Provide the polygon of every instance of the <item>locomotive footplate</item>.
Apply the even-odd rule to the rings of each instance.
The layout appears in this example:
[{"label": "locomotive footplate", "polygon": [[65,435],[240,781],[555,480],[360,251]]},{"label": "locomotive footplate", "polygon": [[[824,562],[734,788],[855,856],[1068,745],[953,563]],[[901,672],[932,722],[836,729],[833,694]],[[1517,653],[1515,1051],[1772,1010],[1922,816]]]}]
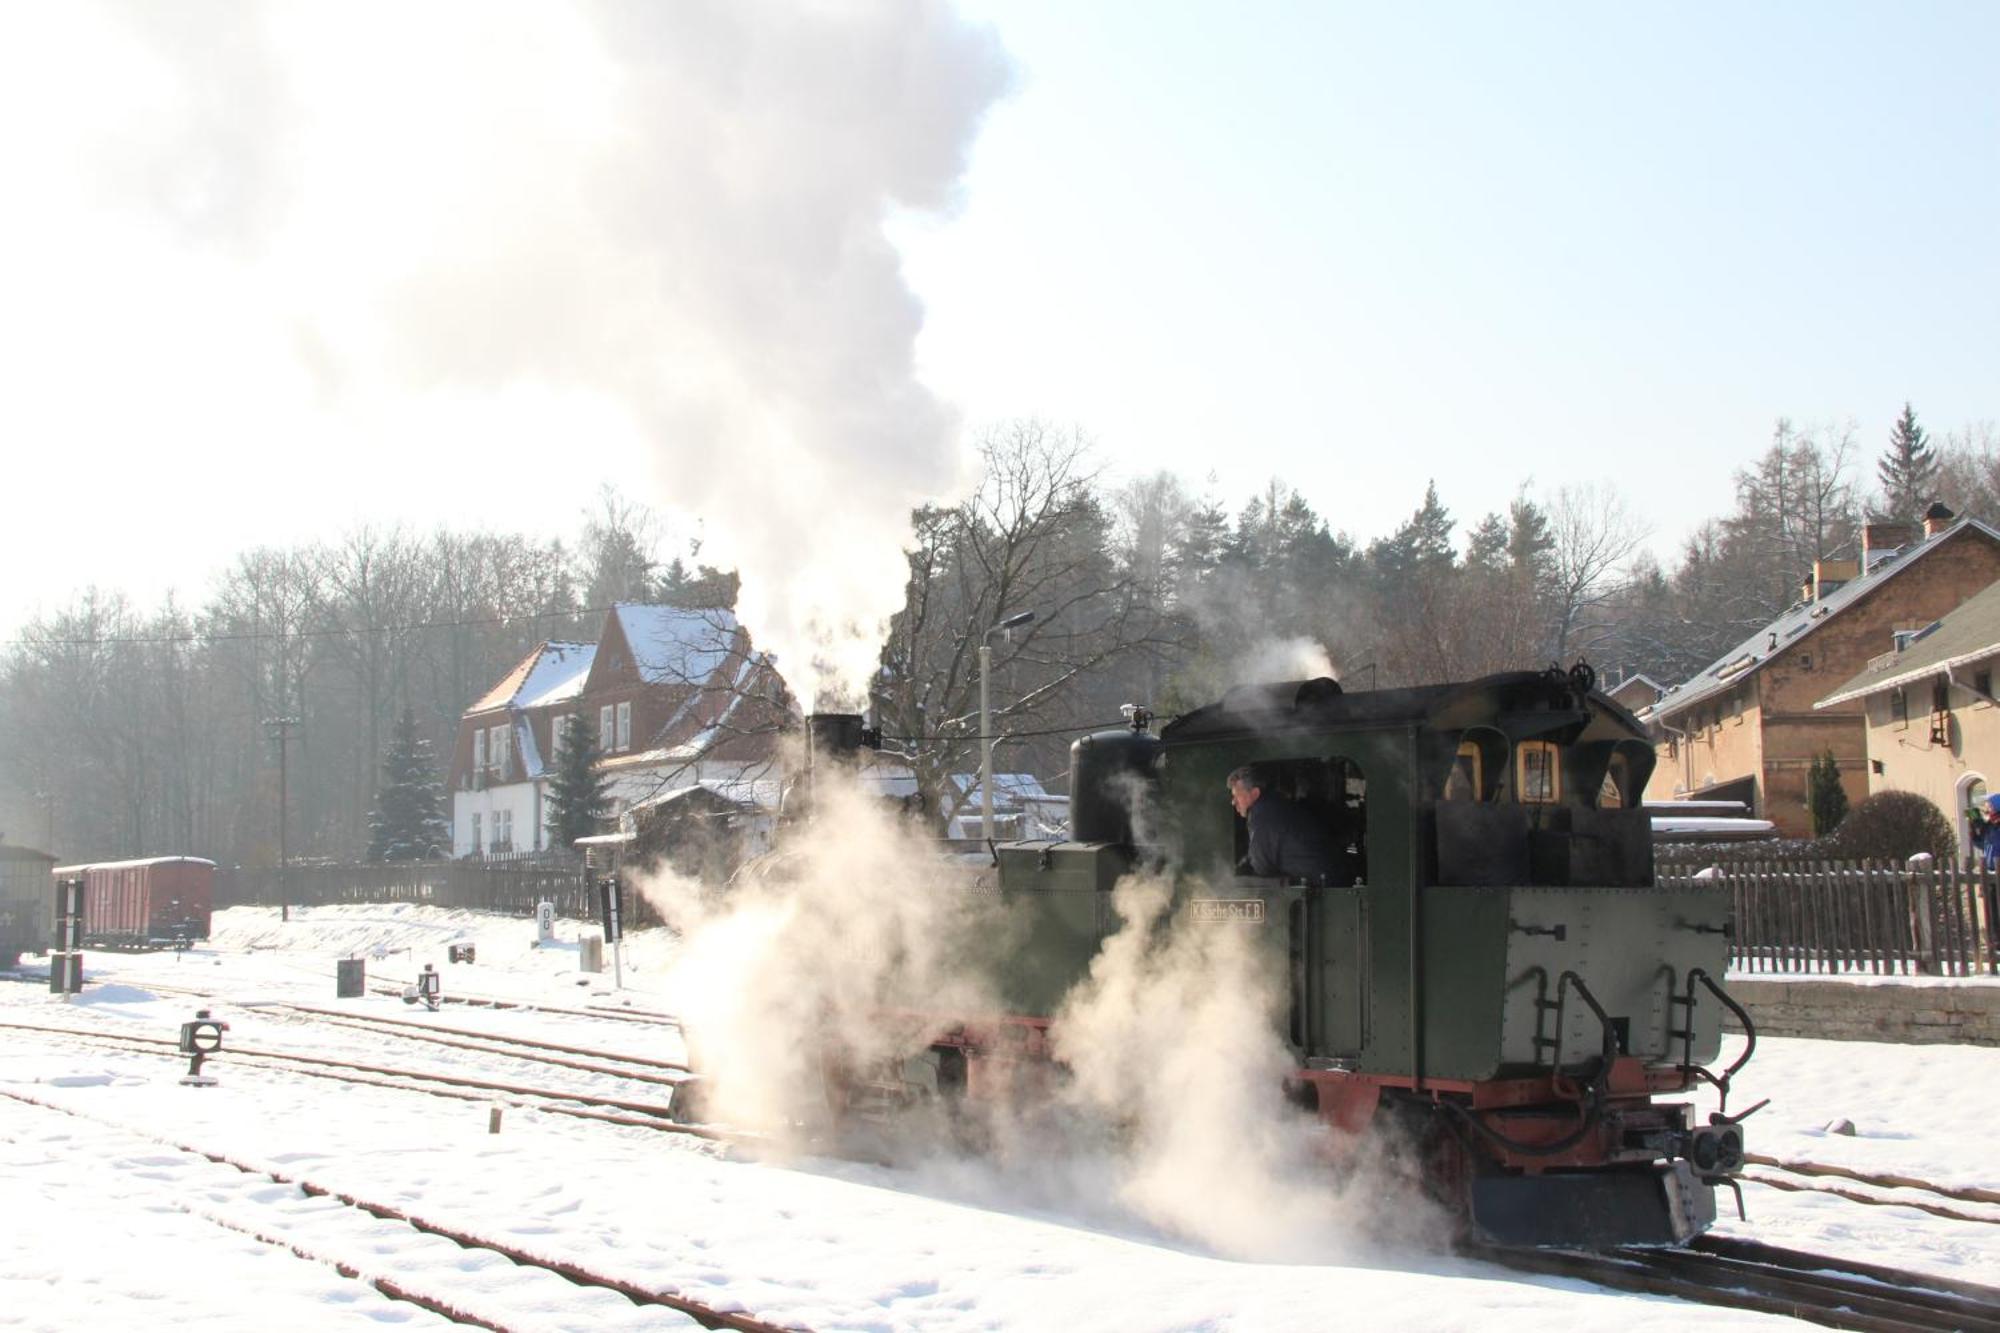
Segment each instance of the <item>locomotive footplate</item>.
[{"label": "locomotive footplate", "polygon": [[1597,1247],[1613,1236],[1622,1245],[1679,1245],[1710,1227],[1717,1216],[1713,1187],[1696,1178],[1685,1160],[1644,1166],[1586,1171],[1552,1171],[1539,1174],[1479,1173],[1468,1183],[1467,1200],[1471,1233],[1482,1242],[1511,1247]]}]

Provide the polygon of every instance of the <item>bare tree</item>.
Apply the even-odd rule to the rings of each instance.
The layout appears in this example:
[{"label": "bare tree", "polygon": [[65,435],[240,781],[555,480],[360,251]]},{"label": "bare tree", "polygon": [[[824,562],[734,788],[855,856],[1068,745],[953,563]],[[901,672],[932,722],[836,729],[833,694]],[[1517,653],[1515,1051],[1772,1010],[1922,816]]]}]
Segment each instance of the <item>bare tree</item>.
[{"label": "bare tree", "polygon": [[[1116,703],[1105,696],[1101,678],[1115,662],[1166,642],[1164,616],[1110,557],[1110,520],[1095,498],[1091,448],[1079,433],[1024,419],[990,430],[978,444],[983,472],[977,490],[959,506],[917,511],[905,605],[893,620],[874,694],[877,715],[893,746],[914,769],[927,808],[948,817],[965,794],[949,778],[978,766],[980,646],[993,646],[994,726],[1000,743],[1026,738],[1042,765],[1053,769],[1073,727],[1115,720]],[[1034,620],[1005,637],[990,633],[1001,620],[1027,611]]]},{"label": "bare tree", "polygon": [[1565,662],[1594,648],[1605,626],[1598,613],[1622,586],[1621,572],[1649,535],[1614,489],[1601,483],[1560,489],[1549,512],[1549,537],[1547,577],[1547,642],[1553,661]]}]

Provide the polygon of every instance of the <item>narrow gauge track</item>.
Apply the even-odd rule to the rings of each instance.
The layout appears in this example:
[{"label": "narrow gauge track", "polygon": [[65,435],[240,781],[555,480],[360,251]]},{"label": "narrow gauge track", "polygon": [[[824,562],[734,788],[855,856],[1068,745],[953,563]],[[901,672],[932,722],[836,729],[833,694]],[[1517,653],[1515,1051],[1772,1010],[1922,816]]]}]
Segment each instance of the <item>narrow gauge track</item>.
[{"label": "narrow gauge track", "polygon": [[[751,1333],[795,1333],[796,1327],[777,1324],[690,1297],[676,1288],[649,1286],[595,1271],[578,1264],[535,1254],[522,1248],[395,1208],[202,1148],[126,1126],[12,1090],[0,1089],[0,1097],[112,1128],[237,1171],[297,1189],[309,1197],[326,1198],[374,1218],[400,1223],[415,1231],[449,1240],[467,1251],[488,1250],[521,1267],[552,1275],[577,1286],[618,1293],[638,1305],[662,1306],[683,1313],[706,1328]],[[379,1272],[380,1259],[352,1260],[310,1251],[303,1245],[192,1207],[188,1211],[216,1225],[286,1249],[306,1260],[328,1264],[345,1277],[364,1281],[388,1298],[410,1304],[458,1322],[503,1332],[511,1326],[476,1314],[477,1300],[469,1302],[460,1294],[423,1293],[405,1282]]]},{"label": "narrow gauge track", "polygon": [[[757,1145],[757,1137],[707,1126],[673,1122],[667,1105],[609,1097],[571,1089],[546,1089],[442,1073],[386,1067],[315,1055],[233,1046],[225,1051],[226,1065],[247,1062],[312,1077],[489,1103],[498,1098],[518,1107],[743,1146]],[[178,1043],[171,1039],[120,1033],[106,1033],[9,1021],[0,1023],[0,1029],[18,1030],[119,1049],[179,1055]]]},{"label": "narrow gauge track", "polygon": [[[688,1064],[542,1040],[440,1026],[421,1022],[284,1002],[273,1002],[259,1007],[263,1012],[282,1011],[303,1015],[315,1023],[386,1033],[400,1039],[496,1055],[554,1067],[607,1075],[630,1081],[673,1088],[692,1072]],[[683,1077],[666,1077],[667,1072]]]},{"label": "narrow gauge track", "polygon": [[[679,1016],[664,1011],[638,1008],[631,1006],[589,1005],[578,1007],[555,1005],[535,1000],[453,993],[447,990],[440,998],[442,1004],[499,1010],[519,1010],[589,1019],[599,1019],[651,1026],[681,1027]],[[148,980],[138,983],[154,991],[222,998],[215,987],[176,986],[170,983]],[[408,985],[415,984],[377,974],[367,989],[371,995],[400,998]],[[44,975],[21,979],[47,982]],[[323,968],[311,968],[316,974],[324,975]]]},{"label": "narrow gauge track", "polygon": [[1469,1254],[1520,1271],[1580,1279],[1616,1289],[1675,1297],[1704,1304],[1791,1316],[1829,1327],[1878,1333],[2000,1328],[2000,1289],[1828,1256],[1811,1254],[1729,1237],[1702,1236],[1686,1248],[1623,1248],[1601,1253],[1567,1250],[1509,1250],[1480,1246]]},{"label": "narrow gauge track", "polygon": [[[687,1076],[693,1072],[685,1063],[502,1034],[450,1027],[352,1010],[334,1009],[282,1000],[238,1001],[240,1007],[260,1013],[294,1013],[331,1025],[379,1031],[404,1039],[507,1057],[512,1059],[616,1077],[635,1082],[671,1087],[683,1080],[640,1070],[656,1070]],[[148,989],[159,994],[174,994],[213,1000],[219,998],[203,991],[149,984]],[[560,1058],[564,1056],[582,1057],[611,1065]]]},{"label": "narrow gauge track", "polygon": [[[1784,1191],[1824,1193],[1872,1206],[1905,1207],[1956,1220],[2000,1226],[2000,1190],[1940,1185],[1918,1177],[1896,1174],[1867,1172],[1831,1164],[1808,1161],[1789,1161],[1758,1154],[1746,1154],[1746,1164],[1762,1169],[1744,1173],[1742,1179]],[[1845,1180],[1870,1189],[1897,1193],[1877,1194],[1823,1181]],[[1994,1211],[1971,1212],[1943,1201],[1974,1205],[1994,1205]]]}]

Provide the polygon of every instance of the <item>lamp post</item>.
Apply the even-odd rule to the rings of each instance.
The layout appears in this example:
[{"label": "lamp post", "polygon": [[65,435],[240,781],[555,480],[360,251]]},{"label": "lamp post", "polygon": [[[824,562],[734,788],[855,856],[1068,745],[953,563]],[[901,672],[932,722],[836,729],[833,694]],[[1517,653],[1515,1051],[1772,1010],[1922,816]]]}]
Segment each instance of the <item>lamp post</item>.
[{"label": "lamp post", "polygon": [[1035,611],[1022,611],[987,628],[979,648],[980,686],[981,784],[982,838],[990,844],[993,839],[993,790],[990,694],[991,639],[997,633],[1005,635],[1011,643],[1011,631],[1034,620]]},{"label": "lamp post", "polygon": [[277,740],[280,774],[278,812],[279,867],[278,881],[281,904],[281,920],[289,921],[289,897],[285,881],[288,862],[287,836],[288,812],[287,787],[287,744],[293,730],[301,724],[297,716],[280,716],[263,720],[266,730]]}]

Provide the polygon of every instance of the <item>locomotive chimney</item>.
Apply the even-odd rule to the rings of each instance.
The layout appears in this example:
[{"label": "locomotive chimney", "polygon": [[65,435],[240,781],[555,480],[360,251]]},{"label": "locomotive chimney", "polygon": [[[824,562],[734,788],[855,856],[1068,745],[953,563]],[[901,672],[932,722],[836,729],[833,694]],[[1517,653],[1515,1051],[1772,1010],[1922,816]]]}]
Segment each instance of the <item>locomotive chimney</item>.
[{"label": "locomotive chimney", "polygon": [[807,766],[810,771],[823,765],[854,765],[861,747],[872,743],[862,715],[847,713],[815,713],[806,717],[807,739]]}]

